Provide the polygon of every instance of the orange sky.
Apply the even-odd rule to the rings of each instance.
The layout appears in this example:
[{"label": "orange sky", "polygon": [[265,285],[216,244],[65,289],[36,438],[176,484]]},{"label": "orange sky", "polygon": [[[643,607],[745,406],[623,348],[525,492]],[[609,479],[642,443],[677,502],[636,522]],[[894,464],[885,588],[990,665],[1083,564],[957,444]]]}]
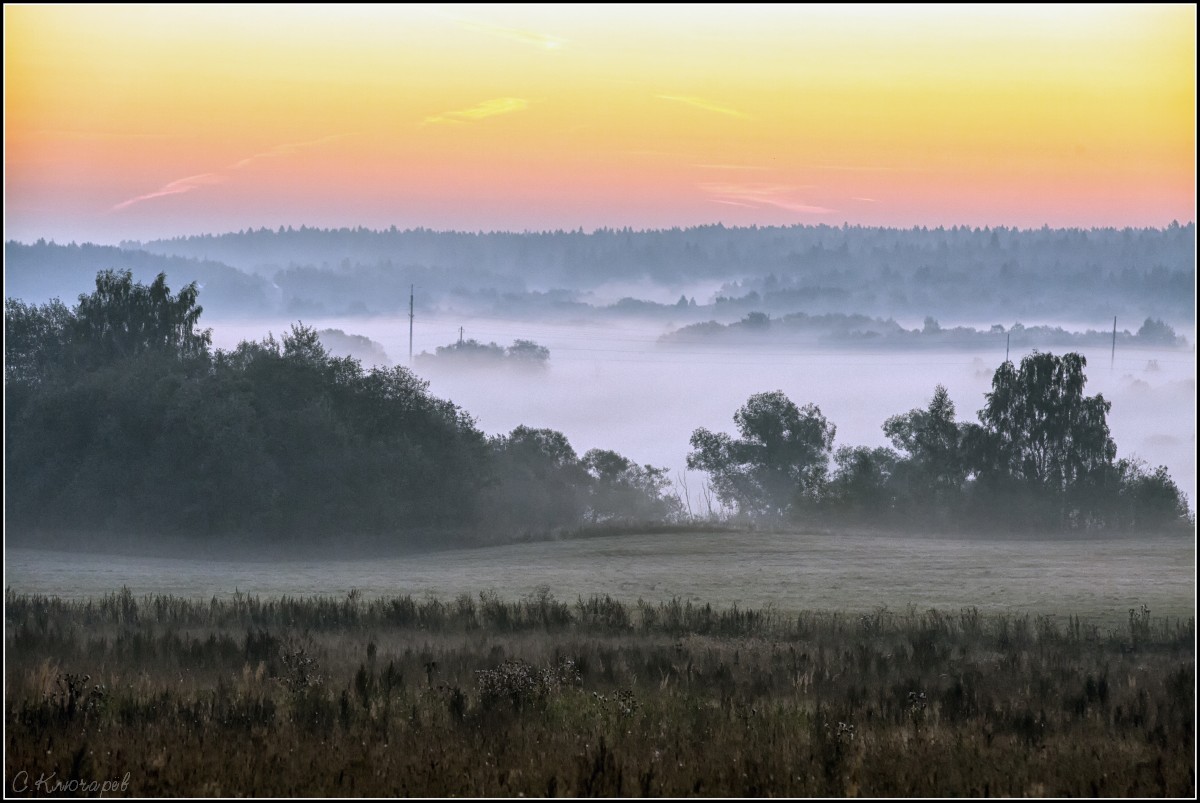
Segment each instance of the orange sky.
[{"label": "orange sky", "polygon": [[5,6],[5,213],[7,238],[100,241],[282,225],[518,229],[817,223],[898,225],[1141,226],[1195,220],[1195,6],[1003,7],[880,7],[142,6]]}]

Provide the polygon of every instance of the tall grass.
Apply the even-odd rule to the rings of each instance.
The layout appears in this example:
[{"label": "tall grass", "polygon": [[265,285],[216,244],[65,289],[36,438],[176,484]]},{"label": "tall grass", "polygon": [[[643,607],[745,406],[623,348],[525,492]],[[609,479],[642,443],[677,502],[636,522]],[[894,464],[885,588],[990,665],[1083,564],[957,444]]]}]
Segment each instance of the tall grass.
[{"label": "tall grass", "polygon": [[565,603],[544,592],[513,602],[487,594],[452,599],[262,598],[246,596],[206,603],[165,596],[136,598],[126,590],[97,600],[76,602],[6,593],[6,773],[21,772],[96,781],[131,773],[127,794],[144,795],[795,795],[1150,795],[1194,795],[1195,621],[1156,619],[1145,609],[1130,612],[1128,627],[1107,630],[1077,619],[882,608],[869,615],[718,608],[683,601],[630,605],[602,596]]}]

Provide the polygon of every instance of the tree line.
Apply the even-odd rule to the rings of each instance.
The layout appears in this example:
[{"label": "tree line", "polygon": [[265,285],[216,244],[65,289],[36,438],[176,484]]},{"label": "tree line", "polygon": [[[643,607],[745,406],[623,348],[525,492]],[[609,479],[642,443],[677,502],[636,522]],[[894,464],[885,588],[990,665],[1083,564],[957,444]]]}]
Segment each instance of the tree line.
[{"label": "tree line", "polygon": [[[459,406],[430,395],[427,383],[404,367],[366,369],[353,357],[333,357],[313,329],[296,324],[283,336],[242,342],[232,350],[213,349],[210,330],[202,329],[195,283],[172,294],[162,273],[149,285],[134,281],[130,272],[103,271],[75,306],[5,300],[5,521],[21,532],[126,532],[320,539],[344,535],[386,535],[405,542],[500,540],[604,524],[683,520],[683,506],[664,469],[640,464],[609,449],[577,454],[561,432],[522,426],[489,438]],[[1129,461],[1117,461],[1105,419],[1109,402],[1083,395],[1083,357],[1034,354],[1017,366],[1001,365],[978,424],[959,424],[943,387],[927,408],[892,417],[884,426],[896,449],[833,448],[835,428],[814,405],[796,406],[780,392],[754,395],[734,418],[741,437],[696,430],[688,466],[708,472],[721,502],[740,517],[782,519],[824,515],[883,521],[963,522],[982,517],[1016,526],[1110,528],[1160,527],[1187,521],[1187,504],[1163,468],[1152,473]]]},{"label": "tree line", "polygon": [[1181,349],[1189,347],[1187,338],[1176,333],[1174,328],[1160,319],[1147,317],[1135,333],[1125,328],[1114,335],[1111,330],[1068,331],[1059,326],[1040,325],[1026,326],[1017,322],[1008,327],[996,323],[986,330],[967,326],[942,327],[934,316],[926,316],[921,328],[906,329],[892,318],[874,318],[864,315],[791,313],[773,318],[769,312],[749,311],[741,320],[725,324],[712,320],[686,325],[658,337],[663,344],[684,344],[711,340],[732,341],[751,345],[812,340],[831,346],[913,349],[992,349],[999,342],[1021,349],[1042,345],[1065,347],[1106,346],[1112,344],[1121,348],[1159,348]]},{"label": "tree line", "polygon": [[36,306],[5,300],[6,460],[6,514],[8,525],[28,530],[165,532],[310,537],[335,534],[398,533],[400,538],[479,539],[492,533],[519,534],[618,521],[667,519],[677,512],[665,470],[640,465],[613,451],[595,449],[579,457],[561,433],[522,426],[505,435],[488,438],[458,406],[430,395],[427,383],[404,367],[365,369],[354,357],[331,357],[314,329],[296,324],[283,337],[241,342],[234,350],[212,349],[210,330],[200,329],[196,285],[171,293],[162,274],[150,286],[133,281],[131,273],[107,271],[96,276],[96,289],[71,309],[58,301]]},{"label": "tree line", "polygon": [[799,407],[780,391],[756,394],[733,415],[740,438],[699,428],[692,435],[688,467],[708,472],[719,501],[744,518],[793,519],[826,516],[882,524],[1052,530],[1143,530],[1193,526],[1186,499],[1163,465],[1151,470],[1138,460],[1116,459],[1117,450],[1106,421],[1112,404],[1099,395],[1084,395],[1086,358],[1074,352],[1062,356],[1033,352],[1016,365],[1007,360],[996,371],[977,422],[957,422],[955,407],[945,387],[938,384],[927,406],[889,417],[882,428],[893,447],[833,446],[836,428],[813,403]]},{"label": "tree line", "polygon": [[472,338],[442,346],[438,346],[433,354],[423,351],[416,358],[418,364],[427,366],[452,365],[481,367],[498,366],[531,369],[545,369],[551,353],[548,348],[528,339],[517,339],[508,347],[499,346],[494,342],[484,343]]},{"label": "tree line", "polygon": [[[948,227],[902,229],[860,226],[700,227],[651,231],[622,230],[475,233],[447,231],[289,228],[249,230],[112,246],[5,242],[6,292],[30,303],[87,292],[98,269],[121,264],[147,283],[160,271],[197,280],[204,289],[208,316],[244,318],[251,313],[297,317],[407,314],[411,285],[418,286],[417,312],[444,304],[527,315],[565,314],[644,315],[692,323],[754,312],[923,317],[1040,321],[1162,318],[1179,327],[1194,323],[1195,224],[1154,229],[1039,229]],[[629,298],[607,307],[596,301],[616,279],[696,291],[697,282],[714,289],[698,295],[696,308]]]}]

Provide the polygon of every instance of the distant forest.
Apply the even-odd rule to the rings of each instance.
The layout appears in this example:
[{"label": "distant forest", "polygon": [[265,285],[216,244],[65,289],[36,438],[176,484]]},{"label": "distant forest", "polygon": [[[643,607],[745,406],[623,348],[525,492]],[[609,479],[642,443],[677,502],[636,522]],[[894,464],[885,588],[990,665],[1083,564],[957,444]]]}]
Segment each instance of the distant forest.
[{"label": "distant forest", "polygon": [[984,330],[962,326],[943,328],[935,318],[927,316],[922,328],[906,329],[892,319],[871,318],[863,315],[791,313],[776,319],[763,312],[752,312],[739,321],[725,325],[712,321],[688,325],[660,337],[662,344],[689,344],[715,342],[763,345],[775,343],[814,342],[830,346],[908,349],[964,349],[987,350],[1006,344],[1019,351],[1039,347],[1077,348],[1113,345],[1123,348],[1188,348],[1189,341],[1162,320],[1147,318],[1136,331],[1069,331],[1057,326],[1025,326],[1018,322],[1008,327],[998,324]]},{"label": "distant forest", "polygon": [[[404,367],[367,369],[354,357],[332,357],[315,329],[297,325],[279,340],[244,341],[231,351],[212,348],[195,283],[173,295],[161,274],[150,285],[134,281],[131,272],[105,271],[75,306],[5,301],[5,515],[10,534],[81,533],[97,538],[114,532],[336,541],[352,536],[378,535],[400,544],[481,543],[548,535],[602,525],[696,522],[663,470],[599,448],[578,456],[562,432],[521,426],[496,438],[483,435],[468,412],[428,393],[428,384]],[[1036,353],[998,368],[976,423],[959,423],[944,387],[935,388],[929,407],[895,414],[882,425],[895,448],[844,447],[833,452],[835,426],[814,404],[799,406],[779,392],[756,394],[733,417],[740,437],[697,429],[688,466],[706,472],[726,515],[744,522],[865,522],[888,526],[1102,531],[1188,528],[1194,521],[1167,471],[1116,458],[1106,419],[1110,404],[1100,396],[1085,396],[1084,358]]]},{"label": "distant forest", "polygon": [[[984,324],[1090,322],[1098,330],[1116,314],[1126,324],[1155,318],[1175,327],[1194,326],[1195,224],[1172,224],[1163,229],[872,228],[857,226],[726,227],[719,225],[652,231],[612,230],[529,233],[466,233],[389,229],[263,229],[107,246],[5,243],[6,295],[35,303],[87,293],[98,270],[127,269],[147,283],[160,272],[194,279],[203,288],[209,316],[285,315],[298,317],[406,314],[411,285],[418,285],[417,311],[446,305],[519,315],[610,315],[655,317],[683,324],[714,320],[729,324],[755,311],[778,316],[796,313],[974,320]],[[679,301],[646,298],[645,286],[679,292]]]}]

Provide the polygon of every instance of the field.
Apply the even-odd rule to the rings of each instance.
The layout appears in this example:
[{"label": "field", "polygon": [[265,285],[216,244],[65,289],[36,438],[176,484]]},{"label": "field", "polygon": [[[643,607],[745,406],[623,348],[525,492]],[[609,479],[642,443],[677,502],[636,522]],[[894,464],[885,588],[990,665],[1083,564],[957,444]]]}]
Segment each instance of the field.
[{"label": "field", "polygon": [[155,557],[8,548],[6,571],[6,771],[9,792],[44,794],[33,782],[105,784],[108,795],[591,795],[1191,796],[1195,790],[1195,552],[1192,538],[1063,539],[709,531],[595,537],[512,546],[330,561],[299,555]]},{"label": "field", "polygon": [[344,595],[355,589],[366,598],[404,594],[435,594],[445,599],[489,590],[510,601],[545,589],[564,601],[604,594],[627,603],[668,601],[674,598],[719,606],[770,607],[787,612],[815,610],[870,613],[881,607],[957,610],[973,606],[984,612],[1081,617],[1106,627],[1123,626],[1129,610],[1148,606],[1156,617],[1195,616],[1195,541],[1185,537],[1098,538],[1074,539],[1061,537],[992,539],[805,532],[687,532],[612,536],[385,557],[330,560],[303,557],[288,547],[247,560],[196,554],[190,559],[107,555],[8,548],[5,585],[13,591],[82,599],[128,587],[135,595],[166,594],[198,599],[229,598],[237,591],[265,596]]},{"label": "field", "polygon": [[1195,618],[1167,619],[1140,608],[1111,630],[1080,619],[963,610],[812,614],[669,603],[627,605],[605,596],[561,603],[546,591],[515,603],[484,592],[440,601],[431,597],[268,599],[238,596],[226,601],[136,596],[127,592],[76,602],[10,593],[6,595],[6,781],[10,794],[93,793],[141,795],[792,796],[1194,796]]}]

